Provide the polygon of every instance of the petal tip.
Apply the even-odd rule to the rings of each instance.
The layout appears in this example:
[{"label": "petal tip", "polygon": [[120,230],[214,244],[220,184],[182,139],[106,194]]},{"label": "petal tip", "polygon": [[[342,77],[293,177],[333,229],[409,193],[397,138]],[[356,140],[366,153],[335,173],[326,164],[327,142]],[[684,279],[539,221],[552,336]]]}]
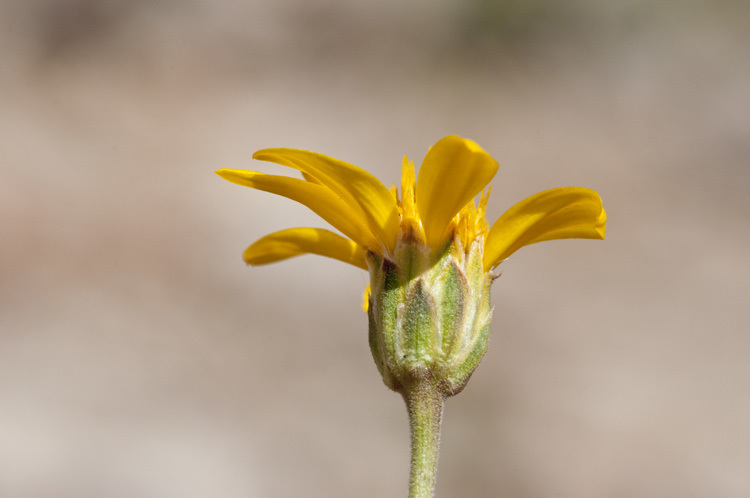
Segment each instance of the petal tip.
[{"label": "petal tip", "polygon": [[237,177],[237,170],[234,170],[226,168],[221,168],[214,173],[223,179],[232,183],[237,183],[236,179]]},{"label": "petal tip", "polygon": [[597,226],[596,230],[600,237],[600,241],[605,239],[607,224],[607,215],[605,210],[602,206],[601,212],[597,221]]}]

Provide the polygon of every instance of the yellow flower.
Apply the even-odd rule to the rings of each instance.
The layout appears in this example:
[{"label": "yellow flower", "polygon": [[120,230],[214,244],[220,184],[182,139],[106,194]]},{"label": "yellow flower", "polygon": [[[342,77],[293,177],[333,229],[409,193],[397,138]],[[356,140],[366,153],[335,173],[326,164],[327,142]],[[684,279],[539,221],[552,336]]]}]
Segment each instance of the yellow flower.
[{"label": "yellow flower", "polygon": [[231,182],[284,196],[305,205],[347,237],[341,236],[328,230],[316,228],[293,228],[272,233],[252,244],[244,253],[245,262],[252,265],[267,264],[308,253],[331,257],[367,270],[366,254],[371,253],[393,260],[400,245],[416,242],[436,256],[450,243],[457,242],[466,252],[475,240],[482,246],[484,271],[488,272],[521,247],[542,241],[569,238],[604,239],[606,216],[599,195],[590,189],[575,187],[564,187],[541,192],[518,203],[505,212],[489,229],[484,215],[489,192],[482,194],[478,207],[473,200],[492,181],[499,164],[473,141],[448,135],[428,150],[415,182],[414,165],[404,157],[400,198],[395,186],[388,188],[371,174],[351,164],[314,152],[282,148],[260,150],[253,155],[255,159],[277,163],[300,171],[304,180],[243,170],[221,169],[216,173]]},{"label": "yellow flower", "polygon": [[[436,143],[427,153],[416,178],[413,163],[404,157],[400,190],[394,185],[389,189],[372,175],[356,166],[316,153],[291,149],[267,149],[256,152],[253,158],[277,163],[301,171],[303,180],[248,171],[223,169],[216,172],[231,182],[281,195],[306,205],[345,236],[319,228],[294,228],[271,233],[251,245],[244,253],[245,262],[256,266],[308,253],[332,257],[369,271],[371,279],[364,298],[369,322],[369,345],[376,365],[386,385],[404,396],[408,410],[412,437],[412,468],[409,496],[433,496],[441,416],[444,400],[462,390],[487,350],[492,318],[490,288],[497,275],[491,270],[523,246],[547,240],[570,238],[604,239],[607,218],[598,193],[585,188],[567,187],[543,191],[512,206],[490,228],[485,218],[489,189],[484,191],[498,170],[498,163],[472,141],[449,135]],[[478,206],[473,200],[480,194]]]}]

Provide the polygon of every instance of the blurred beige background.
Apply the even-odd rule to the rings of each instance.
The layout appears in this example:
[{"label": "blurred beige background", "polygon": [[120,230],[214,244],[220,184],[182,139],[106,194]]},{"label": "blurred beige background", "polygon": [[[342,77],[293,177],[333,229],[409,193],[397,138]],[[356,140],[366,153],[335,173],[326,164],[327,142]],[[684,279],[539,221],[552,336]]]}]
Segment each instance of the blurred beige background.
[{"label": "blurred beige background", "polygon": [[0,496],[4,498],[381,497],[406,495],[409,432],[402,400],[383,386],[370,357],[360,302],[367,275],[353,267],[311,256],[253,270],[242,265],[241,252],[260,235],[291,226],[325,226],[301,205],[226,183],[212,173],[221,167],[284,171],[249,159],[256,149],[277,146],[313,149],[361,165],[389,184],[398,178],[403,153],[420,162],[429,145],[448,133],[473,138],[502,163],[490,204],[491,221],[513,203],[537,191],[563,185],[588,186],[601,193],[610,217],[607,241],[555,241],[524,249],[510,259],[494,288],[495,320],[490,350],[465,392],[447,403],[438,486],[440,497],[595,498],[750,497],[750,261],[750,30],[750,3],[738,1],[546,1],[438,0],[362,2],[324,1],[4,0],[0,6]]}]

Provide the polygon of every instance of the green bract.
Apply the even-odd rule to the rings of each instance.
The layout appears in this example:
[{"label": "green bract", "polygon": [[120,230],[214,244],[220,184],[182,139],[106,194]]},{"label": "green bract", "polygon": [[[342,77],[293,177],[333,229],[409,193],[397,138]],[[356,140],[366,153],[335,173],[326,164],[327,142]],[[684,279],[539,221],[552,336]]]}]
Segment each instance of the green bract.
[{"label": "green bract", "polygon": [[413,243],[399,247],[395,263],[373,253],[368,254],[367,259],[371,277],[368,315],[369,319],[369,342],[373,357],[386,385],[399,393],[416,382],[429,381],[446,397],[462,391],[487,349],[492,313],[490,301],[490,286],[496,275],[483,269],[482,241],[474,240],[466,253],[453,242],[437,258],[431,257],[428,251]]}]

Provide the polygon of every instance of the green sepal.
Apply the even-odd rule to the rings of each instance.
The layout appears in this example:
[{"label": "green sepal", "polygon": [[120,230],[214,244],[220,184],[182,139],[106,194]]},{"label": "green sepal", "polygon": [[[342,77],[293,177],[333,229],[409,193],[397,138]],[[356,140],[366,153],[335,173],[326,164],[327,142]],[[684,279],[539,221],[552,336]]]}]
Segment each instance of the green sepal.
[{"label": "green sepal", "polygon": [[475,242],[470,248],[464,263],[465,274],[474,296],[478,296],[484,293],[487,273],[484,270],[482,245]]},{"label": "green sepal", "polygon": [[[489,305],[489,297],[486,299],[482,298],[480,302],[483,304],[478,311],[472,330],[473,335],[469,341],[470,347],[461,355],[456,355],[455,362],[449,370],[448,379],[448,384],[450,385],[451,395],[456,394],[463,389],[474,371],[481,361],[485,354],[488,348],[491,326],[492,310]],[[486,284],[485,291],[487,295],[489,294],[491,281]]]},{"label": "green sepal", "polygon": [[417,370],[428,368],[433,361],[435,355],[436,325],[434,300],[427,291],[422,279],[418,279],[406,298],[405,308],[400,331],[404,341],[404,362],[407,369],[415,374]]},{"label": "green sepal", "polygon": [[439,286],[437,309],[439,315],[440,331],[440,353],[441,360],[446,360],[454,345],[456,338],[456,331],[462,329],[465,310],[464,303],[469,290],[466,279],[458,267],[456,262],[451,257],[443,272],[440,273],[435,286]]},{"label": "green sepal", "polygon": [[383,258],[380,265],[379,279],[375,284],[378,288],[372,288],[374,315],[374,320],[379,330],[380,339],[382,343],[382,351],[385,365],[397,378],[401,369],[399,358],[403,356],[401,344],[397,337],[399,305],[404,301],[404,289],[400,284],[396,265],[387,259]]},{"label": "green sepal", "polygon": [[375,363],[385,384],[392,389],[396,389],[397,384],[387,364],[387,358],[384,352],[384,348],[382,343],[383,337],[378,332],[374,316],[372,299],[370,299],[368,310],[368,320],[369,324],[368,331],[368,340],[371,352]]}]

